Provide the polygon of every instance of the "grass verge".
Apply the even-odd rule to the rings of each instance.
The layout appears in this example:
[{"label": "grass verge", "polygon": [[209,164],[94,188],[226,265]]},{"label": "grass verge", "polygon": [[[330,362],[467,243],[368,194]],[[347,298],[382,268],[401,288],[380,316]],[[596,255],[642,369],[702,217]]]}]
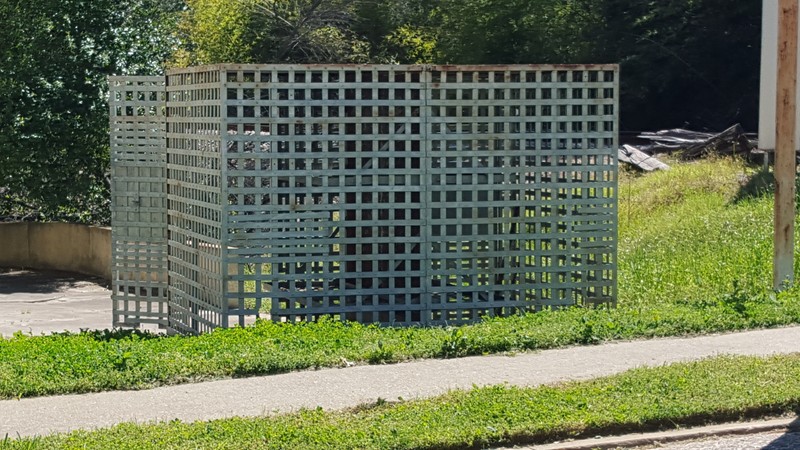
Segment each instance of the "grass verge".
[{"label": "grass verge", "polygon": [[128,332],[104,332],[36,337],[18,335],[10,339],[0,339],[0,398],[9,398],[139,388],[219,378],[269,374],[311,368],[347,365],[353,362],[384,363],[420,358],[450,357],[533,350],[614,340],[697,334],[779,326],[800,323],[800,288],[776,294],[771,291],[772,198],[768,183],[745,183],[759,178],[745,164],[727,159],[675,165],[671,171],[643,176],[624,174],[620,183],[619,304],[618,309],[570,309],[488,321],[476,325],[457,328],[404,329],[380,328],[326,321],[312,324],[282,325],[264,322],[247,329],[223,330],[201,337],[157,337]]},{"label": "grass verge", "polygon": [[0,449],[113,448],[117,449],[250,448],[279,449],[319,448],[332,449],[458,449],[517,444],[533,444],[567,438],[652,430],[796,411],[800,403],[800,354],[768,358],[727,357],[657,368],[638,369],[614,376],[590,381],[534,388],[499,386],[454,392],[432,399],[391,404],[383,401],[345,412],[303,411],[296,414],[262,418],[238,418],[191,424],[176,422],[152,425],[123,424],[106,430],[1,442]]}]

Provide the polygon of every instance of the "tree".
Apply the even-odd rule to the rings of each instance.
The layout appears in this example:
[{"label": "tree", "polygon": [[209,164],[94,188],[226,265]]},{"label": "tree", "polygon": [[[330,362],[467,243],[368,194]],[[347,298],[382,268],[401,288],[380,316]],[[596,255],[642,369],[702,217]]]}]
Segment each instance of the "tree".
[{"label": "tree", "polygon": [[655,0],[441,0],[437,13],[440,19],[436,52],[440,60],[455,64],[546,63],[620,63],[622,67],[621,86],[621,119],[623,130],[645,130],[687,125],[693,128],[723,129],[738,121],[752,130],[757,123],[761,2],[757,0],[733,2],[721,0],[676,0],[667,2]]},{"label": "tree", "polygon": [[257,14],[254,19],[256,25],[262,32],[255,53],[258,61],[308,63],[343,62],[368,62],[369,58],[368,46],[351,29],[355,14],[355,0],[257,0]]},{"label": "tree", "polygon": [[679,0],[667,2],[648,0],[583,0],[584,8],[597,18],[592,25],[584,29],[582,40],[593,43],[591,54],[596,60],[622,63],[622,121],[625,128],[631,130],[644,130],[686,125],[693,128],[722,129],[738,121],[747,128],[755,130],[758,114],[759,68],[761,28],[761,0],[746,0],[734,2],[719,0]]},{"label": "tree", "polygon": [[369,62],[369,45],[351,30],[351,26],[355,20],[356,0],[188,0],[189,10],[184,14],[180,27],[184,46],[175,59],[176,65],[219,63],[231,62],[284,63]]},{"label": "tree", "polygon": [[441,17],[441,25],[439,39],[439,51],[443,60],[454,64],[569,63],[578,59],[585,46],[577,36],[586,24],[587,18],[579,16],[575,0],[443,0],[438,12]]},{"label": "tree", "polygon": [[44,0],[37,2],[7,0],[0,3],[0,39],[4,44],[0,48],[0,135],[0,215],[15,211],[38,211],[40,218],[58,218],[76,221],[108,221],[106,172],[108,161],[108,113],[105,95],[107,90],[106,77],[111,74],[151,72],[157,68],[170,51],[166,31],[169,9],[180,8],[180,3],[151,0],[131,0],[124,2],[113,0]]},{"label": "tree", "polygon": [[438,10],[438,2],[427,0],[358,0],[356,4],[356,18],[352,25],[353,32],[362,37],[369,45],[371,62],[390,62],[405,64],[416,64],[433,63],[438,61],[438,37],[440,26]]},{"label": "tree", "polygon": [[178,32],[182,46],[173,56],[173,64],[180,67],[201,64],[224,63],[247,63],[253,61],[252,51],[257,37],[252,26],[252,20],[255,10],[256,0],[186,0],[187,8],[181,15]]}]

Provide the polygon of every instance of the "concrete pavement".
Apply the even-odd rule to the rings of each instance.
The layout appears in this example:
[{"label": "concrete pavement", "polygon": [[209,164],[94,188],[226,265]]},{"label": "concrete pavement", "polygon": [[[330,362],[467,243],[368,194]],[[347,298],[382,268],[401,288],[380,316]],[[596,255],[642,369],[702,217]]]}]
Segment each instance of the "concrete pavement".
[{"label": "concrete pavement", "polygon": [[10,336],[16,331],[36,335],[67,331],[78,332],[82,329],[102,329],[111,328],[112,322],[110,291],[104,284],[105,280],[63,272],[40,272],[0,269],[0,336]]}]

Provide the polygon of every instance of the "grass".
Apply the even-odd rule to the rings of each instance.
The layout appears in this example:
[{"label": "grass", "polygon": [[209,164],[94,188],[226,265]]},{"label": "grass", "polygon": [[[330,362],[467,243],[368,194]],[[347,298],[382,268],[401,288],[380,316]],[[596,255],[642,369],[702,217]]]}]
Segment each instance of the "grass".
[{"label": "grass", "polygon": [[227,377],[240,377],[356,363],[387,363],[419,358],[440,358],[533,350],[617,340],[706,333],[781,326],[800,323],[800,289],[795,288],[776,294],[771,289],[772,200],[767,177],[757,176],[743,163],[727,159],[675,165],[672,171],[641,176],[623,174],[620,186],[619,300],[618,309],[570,309],[488,321],[458,328],[381,328],[325,321],[299,325],[285,325],[262,322],[251,328],[224,330],[200,337],[157,337],[130,332],[103,332],[35,337],[19,335],[0,341],[0,399],[121,389],[133,389]]},{"label": "grass", "polygon": [[189,424],[178,422],[144,425],[124,424],[103,430],[29,439],[0,441],[0,449],[91,449],[95,448],[134,449],[234,448],[293,449],[314,448],[337,449],[459,449],[518,444],[531,444],[576,437],[587,437],[601,434],[651,430],[726,421],[763,415],[795,412],[800,406],[800,354],[767,358],[725,357],[658,368],[638,369],[615,376],[589,381],[534,388],[499,386],[452,392],[437,398],[391,404],[383,400],[348,411],[338,412],[307,410],[295,414],[256,418],[239,418]]},{"label": "grass", "polygon": [[750,172],[746,166],[731,160],[716,160],[679,166],[669,172],[661,172],[641,178],[624,177],[620,183],[621,198],[620,215],[619,274],[620,302],[627,308],[678,305],[688,305],[703,309],[712,303],[730,300],[730,295],[741,297],[768,296],[772,270],[772,222],[773,200],[769,182],[744,184],[745,179],[763,180],[763,176]]}]

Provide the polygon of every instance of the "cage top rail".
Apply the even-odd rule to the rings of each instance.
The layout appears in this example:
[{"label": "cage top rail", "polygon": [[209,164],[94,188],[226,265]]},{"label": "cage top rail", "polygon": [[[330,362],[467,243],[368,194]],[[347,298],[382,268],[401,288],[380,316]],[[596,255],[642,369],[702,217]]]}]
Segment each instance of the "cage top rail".
[{"label": "cage top rail", "polygon": [[[568,71],[619,71],[619,64],[508,64],[492,65],[410,64],[348,64],[344,63],[338,64],[250,64],[222,63],[167,69],[166,76],[172,75],[199,72],[206,72],[218,70],[260,70],[267,69],[300,70],[340,70],[344,69],[359,70],[389,70],[412,71],[473,71],[477,72],[486,71],[522,71],[526,70],[537,71],[557,70]],[[127,77],[115,77],[119,78],[129,78]]]}]

